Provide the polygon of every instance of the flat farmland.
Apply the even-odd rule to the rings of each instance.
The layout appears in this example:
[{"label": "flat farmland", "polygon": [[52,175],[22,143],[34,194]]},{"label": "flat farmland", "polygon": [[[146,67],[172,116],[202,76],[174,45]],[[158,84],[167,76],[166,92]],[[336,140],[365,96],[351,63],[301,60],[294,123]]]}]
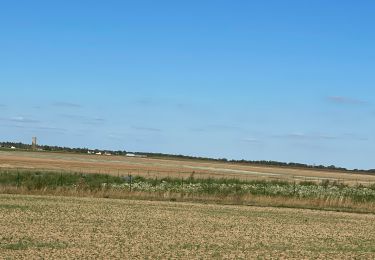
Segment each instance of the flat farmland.
[{"label": "flat farmland", "polygon": [[174,259],[250,259],[255,258],[268,259],[273,258],[296,259],[316,258],[323,259],[375,259],[375,215],[331,212],[296,209],[198,204],[184,203],[88,198],[76,198],[41,196],[0,195],[0,258],[7,259]]},{"label": "flat farmland", "polygon": [[24,169],[77,172],[86,173],[103,173],[117,175],[125,175],[130,174],[153,178],[169,177],[186,178],[193,176],[196,178],[237,178],[245,180],[260,179],[295,181],[321,181],[326,180],[343,182],[350,185],[375,183],[375,175],[357,174],[352,174],[347,172],[329,171],[325,171],[279,167],[255,166],[239,164],[193,160],[163,159],[131,157],[120,156],[88,155],[83,154],[61,153],[37,152],[13,151],[0,151],[0,169]]}]

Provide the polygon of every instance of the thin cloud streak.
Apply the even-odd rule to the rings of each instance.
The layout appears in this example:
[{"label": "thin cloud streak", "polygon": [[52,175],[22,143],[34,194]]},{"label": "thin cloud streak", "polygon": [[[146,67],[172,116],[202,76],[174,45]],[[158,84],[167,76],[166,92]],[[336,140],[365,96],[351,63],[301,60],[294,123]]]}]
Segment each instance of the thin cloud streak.
[{"label": "thin cloud streak", "polygon": [[135,126],[130,127],[135,130],[141,131],[154,132],[160,132],[163,130],[156,128],[149,127]]},{"label": "thin cloud streak", "polygon": [[40,123],[40,121],[34,119],[21,116],[13,116],[15,117],[5,118],[0,118],[0,121],[9,122],[26,123]]},{"label": "thin cloud streak", "polygon": [[26,125],[28,126],[23,125],[7,124],[5,125],[1,125],[1,127],[5,127],[21,129],[36,130],[54,131],[57,132],[67,132],[67,129],[55,127],[45,126],[32,126]]},{"label": "thin cloud streak", "polygon": [[69,108],[81,108],[83,107],[79,104],[69,102],[61,101],[60,102],[56,102],[52,103],[52,106],[58,107]]},{"label": "thin cloud streak", "polygon": [[347,97],[341,96],[329,96],[328,99],[331,102],[336,104],[340,104],[345,105],[345,104],[358,105],[362,105],[367,103],[366,101],[354,98]]},{"label": "thin cloud streak", "polygon": [[109,140],[110,139],[118,141],[123,141],[125,138],[122,136],[114,134],[109,134],[106,136]]},{"label": "thin cloud streak", "polygon": [[279,138],[291,139],[298,140],[333,140],[339,138],[336,136],[334,136],[322,134],[308,134],[296,132],[293,132],[293,133],[277,135],[273,135],[272,137]]},{"label": "thin cloud streak", "polygon": [[364,141],[368,141],[369,139],[368,137],[360,135],[353,133],[345,133],[343,136],[343,138],[351,140]]},{"label": "thin cloud streak", "polygon": [[247,130],[238,126],[233,125],[217,124],[211,124],[209,125],[197,127],[189,128],[189,131],[194,132],[208,133],[215,132],[243,132]]},{"label": "thin cloud streak", "polygon": [[91,117],[83,115],[62,114],[61,114],[59,116],[63,118],[67,119],[84,124],[91,125],[97,125],[103,123],[107,121],[103,118],[95,117]]},{"label": "thin cloud streak", "polygon": [[172,101],[174,100],[164,99],[144,98],[143,98],[136,101],[135,100],[135,104],[142,107],[153,108],[171,107],[175,109],[182,110],[190,110],[194,109],[195,106],[193,104],[178,102]]},{"label": "thin cloud streak", "polygon": [[24,123],[39,123],[40,121],[29,118],[26,118],[22,116],[16,116],[18,117],[13,117],[9,119],[10,121]]},{"label": "thin cloud streak", "polygon": [[240,141],[248,143],[260,143],[261,141],[259,139],[255,138],[244,138]]},{"label": "thin cloud streak", "polygon": [[204,132],[207,131],[203,128],[190,128],[189,131],[194,132]]},{"label": "thin cloud streak", "polygon": [[328,140],[348,140],[365,141],[369,140],[368,137],[363,136],[353,133],[347,133],[335,135],[319,134],[310,134],[294,132],[295,133],[284,134],[278,135],[274,135],[271,137],[278,138],[288,139],[295,140],[305,140],[309,141]]}]

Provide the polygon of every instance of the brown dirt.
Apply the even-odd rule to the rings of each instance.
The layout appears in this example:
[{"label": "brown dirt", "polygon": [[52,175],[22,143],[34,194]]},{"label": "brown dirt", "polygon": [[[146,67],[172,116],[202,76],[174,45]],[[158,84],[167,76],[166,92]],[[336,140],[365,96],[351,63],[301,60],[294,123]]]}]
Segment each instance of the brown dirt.
[{"label": "brown dirt", "polygon": [[44,170],[71,171],[89,173],[105,173],[123,175],[131,174],[149,177],[174,177],[185,178],[191,176],[205,178],[211,177],[218,178],[237,178],[249,180],[252,179],[266,179],[296,181],[321,181],[326,180],[343,182],[352,185],[360,183],[364,184],[375,183],[375,175],[353,174],[345,172],[312,170],[277,167],[253,166],[237,164],[214,162],[204,162],[196,160],[190,160],[138,158],[134,158],[122,156],[105,156],[63,153],[33,152],[9,151],[0,151],[0,168],[37,169]]}]

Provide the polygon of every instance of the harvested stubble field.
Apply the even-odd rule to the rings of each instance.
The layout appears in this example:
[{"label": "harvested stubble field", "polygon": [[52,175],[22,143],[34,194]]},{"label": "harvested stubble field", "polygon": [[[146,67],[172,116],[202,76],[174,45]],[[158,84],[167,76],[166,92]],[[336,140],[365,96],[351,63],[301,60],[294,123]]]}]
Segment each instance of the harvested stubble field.
[{"label": "harvested stubble field", "polygon": [[87,173],[103,173],[117,175],[124,175],[131,174],[151,178],[160,177],[187,178],[193,175],[197,178],[233,178],[245,180],[270,180],[303,181],[336,181],[351,185],[363,184],[366,185],[375,183],[375,175],[353,174],[345,172],[287,168],[281,167],[254,166],[250,165],[215,162],[205,162],[197,160],[160,159],[148,158],[136,158],[121,156],[104,156],[66,153],[35,152],[15,151],[0,151],[0,168],[7,169],[24,169],[65,171]]},{"label": "harvested stubble field", "polygon": [[77,198],[38,196],[0,195],[0,257],[6,259],[59,259],[63,258],[108,259],[166,259],[170,258],[191,259],[200,259],[215,258],[219,259],[280,258],[296,259],[309,258],[347,259],[352,258],[375,259],[375,214],[358,214],[292,209],[269,208],[181,203],[89,198]]}]

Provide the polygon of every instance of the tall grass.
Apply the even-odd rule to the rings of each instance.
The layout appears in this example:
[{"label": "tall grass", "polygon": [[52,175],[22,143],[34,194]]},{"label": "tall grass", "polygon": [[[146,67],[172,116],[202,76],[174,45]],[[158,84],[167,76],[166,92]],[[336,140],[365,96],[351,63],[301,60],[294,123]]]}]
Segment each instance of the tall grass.
[{"label": "tall grass", "polygon": [[17,186],[22,186],[26,187],[31,190],[33,189],[54,188],[63,186],[64,187],[71,187],[79,185],[92,189],[99,188],[104,184],[102,183],[118,184],[123,183],[123,180],[119,177],[109,175],[97,174],[64,173],[49,172],[39,171],[0,171],[0,185]]},{"label": "tall grass", "polygon": [[29,193],[36,194],[40,193],[61,194],[76,194],[93,196],[114,197],[164,199],[168,198],[172,200],[194,200],[244,204],[256,201],[258,205],[262,200],[264,205],[271,205],[286,206],[285,203],[290,206],[303,205],[321,208],[326,207],[349,207],[353,208],[357,205],[365,203],[367,208],[375,208],[375,185],[367,186],[358,185],[354,187],[338,183],[326,181],[320,183],[308,182],[294,183],[278,181],[246,181],[235,179],[199,179],[192,177],[186,179],[170,178],[147,178],[135,176],[116,176],[101,174],[62,173],[38,171],[21,171],[8,170],[0,172],[0,192],[19,193]]}]

